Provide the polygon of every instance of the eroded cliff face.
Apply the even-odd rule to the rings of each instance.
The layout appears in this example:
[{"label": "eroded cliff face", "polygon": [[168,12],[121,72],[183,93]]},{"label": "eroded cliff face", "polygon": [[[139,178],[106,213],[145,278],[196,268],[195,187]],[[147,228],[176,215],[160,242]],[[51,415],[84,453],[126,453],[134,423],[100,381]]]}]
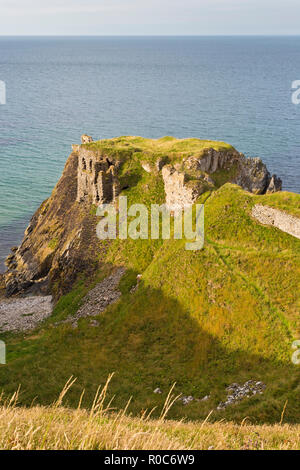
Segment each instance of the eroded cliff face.
[{"label": "eroded cliff face", "polygon": [[[182,155],[181,148],[179,152],[160,152],[149,160],[149,149],[143,150],[141,138],[121,138],[93,143],[91,137],[83,135],[82,144],[73,146],[73,151],[68,159],[61,178],[49,199],[44,202],[33,216],[25,232],[21,246],[13,250],[6,260],[7,268],[4,279],[7,296],[22,293],[51,293],[56,299],[70,290],[74,283],[83,273],[88,276],[100,269],[105,255],[105,248],[96,236],[97,219],[95,215],[95,206],[105,203],[114,203],[121,190],[120,173],[125,171],[125,179],[135,184],[131,174],[136,171],[153,173],[156,178],[163,178],[166,204],[171,211],[193,204],[202,193],[216,189],[226,182],[235,183],[256,194],[263,194],[281,189],[281,180],[271,175],[260,159],[247,159],[230,146],[225,150],[218,150],[208,147],[195,154]],[[163,147],[168,140],[150,141],[151,152],[160,141]],[[187,142],[174,139],[176,145],[188,147]],[[132,139],[138,142],[132,145]],[[127,171],[131,178],[126,178]],[[144,155],[148,158],[145,162]],[[135,161],[135,166],[130,164]]]},{"label": "eroded cliff face", "polygon": [[182,207],[188,206],[194,203],[200,195],[209,190],[215,189],[226,182],[237,184],[247,191],[257,194],[263,194],[281,191],[282,187],[282,180],[275,175],[271,176],[267,169],[266,165],[262,162],[260,158],[248,158],[234,150],[228,151],[217,151],[211,148],[206,151],[199,157],[192,156],[175,166],[169,165],[163,167],[162,174],[165,186],[166,198],[166,204],[169,209],[175,211]]},{"label": "eroded cliff face", "polygon": [[71,288],[79,273],[84,272],[93,272],[97,258],[96,253],[99,242],[96,236],[95,219],[90,213],[90,208],[88,204],[77,202],[78,190],[77,178],[78,172],[78,153],[73,151],[67,162],[61,178],[49,199],[45,201],[33,216],[25,232],[23,241],[20,247],[8,256],[6,262],[8,269],[4,276],[7,296],[24,292],[41,293],[51,292],[56,299]]}]

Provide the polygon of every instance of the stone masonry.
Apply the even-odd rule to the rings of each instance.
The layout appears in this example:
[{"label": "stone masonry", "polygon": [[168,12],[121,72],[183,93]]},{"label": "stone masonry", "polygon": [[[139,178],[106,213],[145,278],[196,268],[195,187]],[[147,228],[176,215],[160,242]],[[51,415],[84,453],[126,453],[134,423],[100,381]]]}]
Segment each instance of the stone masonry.
[{"label": "stone masonry", "polygon": [[273,226],[288,234],[300,239],[300,220],[299,218],[280,210],[269,207],[264,205],[256,204],[252,210],[252,216],[262,224],[265,225]]},{"label": "stone masonry", "polygon": [[190,184],[187,180],[186,174],[184,172],[180,172],[170,165],[163,166],[162,173],[166,197],[166,205],[167,209],[176,212],[181,209],[186,207],[190,207],[204,190],[204,186],[199,182],[195,184]]},{"label": "stone masonry", "polygon": [[[120,192],[120,187],[117,175],[118,171],[118,162],[115,162],[105,155],[103,155],[98,151],[90,150],[82,146],[75,147],[74,145],[73,150],[78,152],[78,178],[77,201],[83,203],[86,199],[96,205],[107,203],[115,201]],[[91,142],[91,137],[83,135],[82,140],[83,144]]]},{"label": "stone masonry", "polygon": [[[229,182],[239,185],[244,189],[255,194],[266,194],[281,191],[282,185],[282,180],[275,175],[271,176],[266,166],[260,158],[248,158],[234,150],[230,151],[217,151],[211,148],[206,151],[200,158],[192,156],[182,162],[179,167],[168,165],[163,166],[162,171],[162,175],[164,183],[166,196],[166,205],[169,210],[177,211],[181,208],[190,206],[195,202],[202,193],[215,187],[214,180],[214,173],[220,170],[232,172],[231,178],[228,179]],[[146,172],[151,170],[143,165]],[[192,179],[188,176],[192,173]]]}]

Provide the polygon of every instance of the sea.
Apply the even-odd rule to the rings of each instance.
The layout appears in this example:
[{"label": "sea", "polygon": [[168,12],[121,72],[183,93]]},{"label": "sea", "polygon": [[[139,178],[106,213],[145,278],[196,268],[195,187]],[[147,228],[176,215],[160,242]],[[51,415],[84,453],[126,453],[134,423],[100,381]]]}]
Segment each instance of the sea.
[{"label": "sea", "polygon": [[[42,201],[48,197],[61,174],[72,144],[80,143],[80,134],[87,133],[96,140],[124,135],[138,135],[155,139],[169,134],[181,138],[195,137],[229,142],[245,155],[261,157],[271,171],[282,178],[284,190],[300,193],[300,106],[292,102],[292,83],[300,79],[300,37],[211,36],[207,37],[0,37],[0,130],[0,266],[4,269],[3,261],[11,246],[19,244],[29,220]],[[5,85],[5,105],[3,94]]]}]

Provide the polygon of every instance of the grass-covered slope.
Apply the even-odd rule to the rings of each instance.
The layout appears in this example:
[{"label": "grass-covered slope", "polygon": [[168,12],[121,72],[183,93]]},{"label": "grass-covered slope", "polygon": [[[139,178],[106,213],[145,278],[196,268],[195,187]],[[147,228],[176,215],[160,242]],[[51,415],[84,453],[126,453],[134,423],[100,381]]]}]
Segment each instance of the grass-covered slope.
[{"label": "grass-covered slope", "polygon": [[[125,410],[121,410],[117,413],[112,412],[105,393],[106,384],[95,398],[92,410],[75,409],[65,408],[62,404],[67,387],[53,405],[48,407],[33,406],[28,408],[16,407],[17,395],[9,402],[0,403],[0,449],[8,450],[114,450],[214,450],[298,450],[300,445],[300,438],[299,425],[282,424],[284,413],[282,413],[281,422],[275,425],[252,425],[245,419],[242,426],[230,422],[209,423],[209,415],[204,421],[188,422],[182,422],[167,420],[168,412],[176,396],[170,392],[160,412],[159,419],[151,419],[151,411],[142,411],[140,416],[130,417]],[[183,459],[187,459],[186,463],[190,462],[190,458],[187,454]],[[175,459],[173,455],[170,464]]]},{"label": "grass-covered slope", "polygon": [[[10,296],[26,289],[32,285],[32,280],[40,285],[46,278],[51,292],[57,298],[69,291],[76,279],[83,273],[89,275],[105,267],[101,264],[103,247],[96,237],[95,219],[91,219],[95,212],[95,208],[77,202],[77,182],[78,154],[75,150],[68,159],[61,178],[50,196],[35,213],[25,234],[23,242],[18,251],[10,255],[7,259],[9,270],[5,277],[6,289]],[[131,189],[126,192],[130,200],[142,201],[146,191],[149,202],[164,202],[164,194],[162,178],[157,174],[150,178],[152,187],[147,187],[145,171],[142,166],[146,161],[153,169],[158,161],[177,163],[192,155],[200,158],[210,149],[237,154],[231,146],[225,143],[194,139],[177,139],[170,136],[155,140],[128,136],[94,142],[80,146],[98,154],[105,155],[120,163],[118,178],[122,189]],[[216,185],[230,180],[234,172],[234,167],[227,171],[219,171],[215,173]],[[4,286],[0,275],[0,296]]]},{"label": "grass-covered slope", "polygon": [[[298,339],[300,334],[299,321],[300,241],[274,228],[260,225],[251,216],[251,209],[257,202],[284,209],[296,214],[299,210],[300,196],[283,193],[266,196],[254,196],[233,185],[227,184],[215,192],[203,194],[200,201],[205,202],[206,241],[203,251],[185,251],[185,241],[116,240],[106,246],[104,255],[102,245],[98,247],[102,262],[96,277],[80,279],[69,294],[59,300],[51,319],[36,331],[25,335],[1,335],[7,342],[8,364],[0,367],[0,386],[7,393],[13,391],[22,383],[20,402],[30,404],[34,398],[40,403],[47,404],[54,400],[70,375],[79,378],[69,394],[68,404],[76,406],[83,387],[85,388],[84,405],[89,406],[98,385],[104,381],[109,373],[115,372],[110,389],[110,395],[116,394],[115,406],[123,406],[129,397],[133,397],[129,410],[136,413],[162,404],[171,385],[176,382],[176,392],[200,398],[209,394],[211,398],[204,402],[193,402],[186,407],[177,402],[169,413],[171,417],[203,418],[214,408],[212,418],[241,420],[247,415],[255,422],[279,422],[286,401],[285,421],[300,422],[299,386],[300,370],[291,361],[293,339]],[[54,325],[58,321],[75,313],[83,297],[103,273],[123,263],[128,269],[120,284],[122,295],[120,301],[98,317],[99,326],[93,328],[88,320],[82,319],[75,330],[69,324]],[[161,176],[142,172],[133,186],[122,193],[128,195],[129,202],[162,202],[164,197]],[[264,394],[247,399],[222,411],[215,411],[217,404],[226,397],[225,387],[232,382],[244,382],[250,379],[260,380],[268,385]],[[137,274],[143,274],[143,281],[134,293],[129,293]],[[152,394],[156,387],[162,388],[162,395]]]}]

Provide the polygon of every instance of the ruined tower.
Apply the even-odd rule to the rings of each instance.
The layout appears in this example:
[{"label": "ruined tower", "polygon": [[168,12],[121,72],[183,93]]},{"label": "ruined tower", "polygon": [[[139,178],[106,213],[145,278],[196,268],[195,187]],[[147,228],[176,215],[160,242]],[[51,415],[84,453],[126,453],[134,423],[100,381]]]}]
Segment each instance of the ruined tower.
[{"label": "ruined tower", "polygon": [[[72,149],[78,153],[78,174],[77,201],[80,202],[89,201],[96,205],[114,202],[121,191],[117,174],[118,172],[118,164],[108,157],[97,150],[90,150],[82,146],[77,147]],[[82,138],[82,144],[92,142],[91,137],[83,135]]]}]

